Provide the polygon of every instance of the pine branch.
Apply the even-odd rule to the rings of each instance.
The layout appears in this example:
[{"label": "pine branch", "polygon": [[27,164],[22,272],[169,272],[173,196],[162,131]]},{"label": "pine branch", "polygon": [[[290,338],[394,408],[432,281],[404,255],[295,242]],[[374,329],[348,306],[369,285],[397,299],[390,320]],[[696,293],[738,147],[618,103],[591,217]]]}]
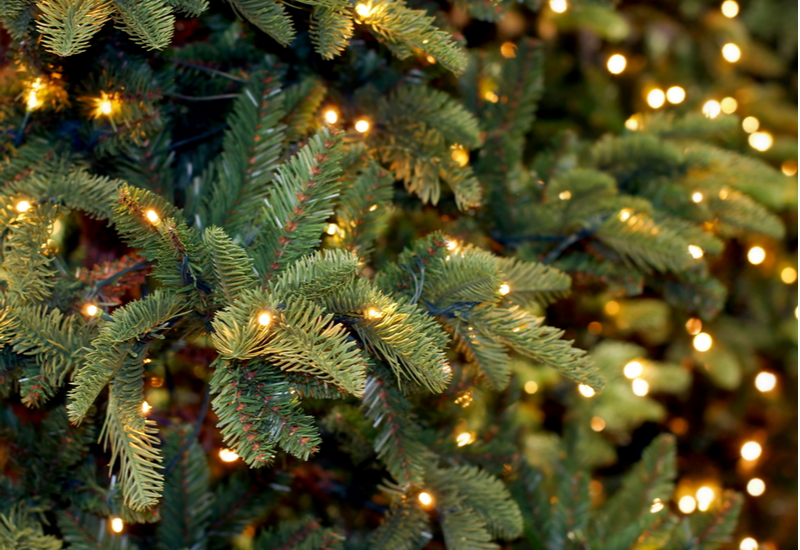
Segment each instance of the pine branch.
[{"label": "pine branch", "polygon": [[526,307],[535,303],[541,306],[546,306],[567,295],[571,286],[571,279],[567,274],[553,267],[534,262],[526,262],[513,258],[498,258],[498,267],[504,276],[502,281],[509,286],[508,300]]},{"label": "pine branch", "polygon": [[432,538],[429,514],[420,508],[413,500],[404,498],[394,501],[389,511],[385,516],[381,524],[370,536],[370,548],[376,550],[388,549],[401,550],[417,550],[421,548]]},{"label": "pine branch", "polygon": [[307,518],[293,521],[283,521],[278,528],[262,533],[256,540],[254,544],[254,550],[339,550],[343,549],[344,536],[332,528],[323,528],[316,519]]},{"label": "pine branch", "polygon": [[214,275],[208,279],[212,280],[213,288],[212,299],[220,306],[230,305],[244,291],[254,288],[257,281],[253,269],[253,262],[244,249],[233,242],[231,238],[219,227],[208,227],[203,234],[203,241],[206,251],[206,257],[203,264],[209,266]]},{"label": "pine branch", "polygon": [[90,40],[110,17],[113,12],[113,4],[108,0],[80,0],[73,2],[66,0],[41,0],[36,4],[42,14],[37,21],[37,29],[42,35],[42,42],[47,50],[57,55],[64,57],[79,53],[88,48]]},{"label": "pine branch", "polygon": [[353,19],[346,5],[339,8],[334,8],[319,6],[313,7],[310,30],[311,38],[317,52],[325,59],[329,60],[342,53],[348,44],[353,34]]},{"label": "pine branch", "polygon": [[150,50],[162,49],[168,46],[172,39],[175,20],[171,6],[164,0],[113,0],[115,6],[118,26],[129,34],[135,42]]},{"label": "pine branch", "polygon": [[295,35],[294,25],[286,10],[284,3],[279,0],[229,0],[235,11],[244,19],[248,21],[267,34],[283,46],[287,46],[293,39]]},{"label": "pine branch", "polygon": [[317,112],[327,93],[326,85],[318,77],[306,77],[284,91],[285,99],[285,110],[286,114],[282,121],[286,128],[283,143],[290,144],[305,138],[311,130],[319,126]]}]

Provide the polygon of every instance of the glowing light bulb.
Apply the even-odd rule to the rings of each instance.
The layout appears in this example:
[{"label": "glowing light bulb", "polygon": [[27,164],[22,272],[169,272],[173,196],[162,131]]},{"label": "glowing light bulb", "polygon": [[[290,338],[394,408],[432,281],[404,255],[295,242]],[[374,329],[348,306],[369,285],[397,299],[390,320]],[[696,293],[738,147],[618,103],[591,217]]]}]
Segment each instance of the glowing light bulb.
[{"label": "glowing light bulb", "polygon": [[728,43],[723,46],[722,51],[723,58],[730,63],[734,63],[738,61],[741,57],[741,50],[736,44],[732,43]]},{"label": "glowing light bulb", "polygon": [[686,96],[686,92],[682,87],[678,86],[673,86],[668,89],[666,93],[666,97],[669,102],[673,104],[680,104],[685,100]]},{"label": "glowing light bulb", "polygon": [[458,243],[456,241],[452,240],[447,240],[446,242],[446,246],[447,250],[452,251],[453,251],[458,247]]},{"label": "glowing light bulb", "polygon": [[17,203],[15,208],[19,213],[23,213],[28,211],[29,209],[30,211],[31,206],[30,202],[23,200]]},{"label": "glowing light bulb", "polygon": [[641,378],[638,378],[632,381],[632,390],[634,394],[641,397],[646,396],[649,392],[649,383]]},{"label": "glowing light bulb", "polygon": [[663,90],[657,88],[650,91],[647,96],[647,102],[650,107],[654,109],[660,108],[664,105],[665,101],[665,94]]},{"label": "glowing light bulb", "polygon": [[329,123],[331,124],[335,124],[338,120],[338,114],[335,110],[331,109],[330,109],[326,111],[325,110],[324,116],[325,120]]},{"label": "glowing light bulb", "polygon": [[748,144],[755,149],[762,152],[766,151],[772,147],[773,143],[773,138],[771,134],[767,132],[754,132],[750,134],[748,140]]},{"label": "glowing light bulb", "polygon": [[567,191],[560,192],[558,196],[560,200],[569,200],[571,197],[571,192],[567,190]]},{"label": "glowing light bulb", "polygon": [[93,115],[96,119],[102,116],[109,116],[116,110],[119,104],[117,100],[113,96],[108,94],[105,92],[101,92],[101,97],[94,100],[95,104]]},{"label": "glowing light bulb", "polygon": [[766,252],[761,246],[755,246],[750,248],[747,255],[748,260],[751,264],[756,265],[762,264],[766,257]]},{"label": "glowing light bulb", "polygon": [[365,4],[357,4],[355,8],[356,13],[363,18],[369,16],[372,10],[373,9],[369,6]]},{"label": "glowing light bulb", "polygon": [[657,499],[654,499],[652,504],[650,508],[650,513],[656,513],[660,511],[664,508],[664,504],[662,502],[659,498],[655,498]]},{"label": "glowing light bulb", "polygon": [[370,128],[370,124],[367,120],[363,119],[361,119],[356,122],[355,127],[356,131],[360,132],[361,133],[366,133]]},{"label": "glowing light bulb", "polygon": [[612,316],[617,314],[620,310],[620,304],[614,300],[609,300],[604,306],[604,311],[607,315]]},{"label": "glowing light bulb", "polygon": [[593,431],[597,432],[601,432],[605,427],[607,423],[600,417],[596,416],[591,419],[590,425]]},{"label": "glowing light bulb", "polygon": [[748,441],[742,446],[741,451],[741,456],[746,460],[751,461],[755,460],[760,457],[762,452],[762,448],[760,444],[754,441]]},{"label": "glowing light bulb", "polygon": [[687,321],[686,326],[687,332],[691,335],[696,335],[702,331],[702,321],[697,318],[692,318]]},{"label": "glowing light bulb", "polygon": [[691,197],[692,201],[695,203],[699,203],[703,201],[704,197],[704,195],[700,192],[694,192]]},{"label": "glowing light bulb", "polygon": [[93,304],[89,304],[85,306],[84,311],[86,315],[91,317],[95,316],[99,312],[99,308],[95,305]]},{"label": "glowing light bulb", "polygon": [[741,541],[740,546],[739,545],[740,550],[758,550],[758,543],[754,538],[748,537]]},{"label": "glowing light bulb", "polygon": [[426,61],[430,64],[434,64],[436,63],[436,59],[432,56],[431,55],[427,55],[426,57]]},{"label": "glowing light bulb", "polygon": [[634,379],[639,377],[643,371],[643,367],[641,363],[637,361],[632,361],[624,366],[623,372],[626,377],[630,379]]},{"label": "glowing light bulb", "polygon": [[566,0],[549,0],[549,6],[552,11],[556,13],[563,13],[568,10],[568,5]]},{"label": "glowing light bulb", "polygon": [[332,236],[337,234],[340,230],[339,226],[337,224],[333,223],[329,223],[326,229],[327,234]]},{"label": "glowing light bulb", "polygon": [[418,498],[419,501],[423,506],[428,507],[432,505],[434,501],[433,497],[428,492],[424,492],[419,493]]},{"label": "glowing light bulb", "polygon": [[234,462],[239,459],[239,455],[233,451],[229,449],[220,449],[218,455],[223,462],[229,463]]},{"label": "glowing light bulb", "polygon": [[703,105],[702,109],[702,113],[708,118],[712,119],[717,117],[721,112],[721,105],[715,100],[709,100]]},{"label": "glowing light bulb", "polygon": [[721,10],[724,16],[730,18],[734,18],[739,12],[739,7],[738,3],[734,0],[725,0],[721,6]]},{"label": "glowing light bulb", "polygon": [[790,267],[785,267],[781,272],[780,276],[783,283],[788,284],[792,284],[797,281],[798,276],[797,272],[794,268]]},{"label": "glowing light bulb", "polygon": [[603,326],[602,323],[595,321],[591,321],[593,322],[590,322],[587,328],[590,333],[596,335],[601,334],[603,330]]},{"label": "glowing light bulb", "polygon": [[748,493],[752,496],[761,496],[765,492],[766,486],[764,481],[758,478],[752,478],[748,483],[746,488]]},{"label": "glowing light bulb", "polygon": [[536,382],[531,380],[532,381],[527,381],[524,386],[524,391],[529,394],[535,394],[538,390],[539,386]]},{"label": "glowing light bulb", "polygon": [[728,114],[732,114],[737,110],[738,106],[738,102],[732,97],[725,97],[720,103],[722,112]]},{"label": "glowing light bulb", "polygon": [[696,509],[697,503],[694,497],[688,495],[683,497],[679,500],[678,505],[679,510],[685,514],[689,514],[693,513]]},{"label": "glowing light bulb", "polygon": [[145,414],[147,414],[152,408],[152,407],[147,401],[143,401],[141,408],[142,412]]},{"label": "glowing light bulb", "polygon": [[761,392],[767,392],[772,390],[776,387],[777,381],[777,377],[773,373],[767,372],[760,372],[755,379],[755,385],[757,389]]},{"label": "glowing light bulb", "polygon": [[719,191],[718,195],[721,200],[725,200],[728,198],[729,194],[729,190],[725,188],[724,188]]},{"label": "glowing light bulb", "polygon": [[155,225],[159,223],[160,219],[158,213],[153,210],[147,210],[145,215],[149,222]]},{"label": "glowing light bulb", "polygon": [[493,103],[497,103],[499,100],[499,98],[495,92],[491,91],[487,91],[484,95],[484,98],[489,101]]},{"label": "glowing light bulb", "polygon": [[713,344],[713,340],[711,336],[705,332],[701,332],[694,337],[693,341],[693,345],[696,350],[702,352],[706,352],[711,348]]},{"label": "glowing light bulb", "polygon": [[270,314],[266,312],[262,312],[259,316],[257,320],[258,322],[261,326],[268,326],[271,322],[272,319]]},{"label": "glowing light bulb", "polygon": [[383,312],[375,308],[369,308],[366,312],[366,317],[370,319],[378,319],[382,317],[383,317]]},{"label": "glowing light bulb", "polygon": [[760,123],[757,118],[752,116],[747,116],[742,122],[742,126],[744,131],[748,133],[752,133],[757,131],[760,127]]},{"label": "glowing light bulb", "polygon": [[510,287],[507,283],[503,283],[499,288],[499,293],[502,295],[507,295],[510,291]]},{"label": "glowing light bulb", "polygon": [[639,126],[639,122],[637,117],[635,115],[628,118],[625,122],[625,127],[630,130],[634,131],[638,130]]},{"label": "glowing light bulb", "polygon": [[783,174],[790,177],[796,175],[798,170],[798,163],[792,160],[788,160],[782,163],[781,169]]},{"label": "glowing light bulb", "polygon": [[689,245],[688,247],[688,251],[691,256],[695,259],[701,259],[704,255],[704,251],[699,247],[695,245]]},{"label": "glowing light bulb", "polygon": [[607,68],[610,73],[615,74],[621,74],[625,70],[627,63],[625,56],[618,54],[614,54],[608,59],[607,64]]},{"label": "glowing light bulb", "polygon": [[713,502],[715,498],[715,493],[713,489],[706,486],[704,486],[697,490],[696,498],[698,505],[698,509],[701,511],[707,511]]},{"label": "glowing light bulb", "polygon": [[115,517],[111,519],[111,530],[116,533],[120,533],[122,532],[124,528],[124,524],[122,519],[118,517]]},{"label": "glowing light bulb", "polygon": [[469,162],[469,153],[462,147],[464,146],[454,146],[451,153],[451,157],[458,165],[462,167],[466,166]]},{"label": "glowing light bulb", "polygon": [[583,384],[579,384],[578,389],[581,395],[587,398],[591,398],[592,397],[596,394],[595,390],[591,387],[587,385]]},{"label": "glowing light bulb", "polygon": [[504,58],[516,58],[516,51],[517,47],[514,43],[507,41],[502,44],[500,49],[501,53]]},{"label": "glowing light bulb", "polygon": [[469,432],[462,432],[457,436],[456,440],[458,447],[462,447],[470,444],[475,441],[475,437],[473,433]]},{"label": "glowing light bulb", "polygon": [[630,218],[632,213],[630,209],[624,209],[620,211],[619,215],[619,219],[624,222],[625,221],[626,221]]},{"label": "glowing light bulb", "polygon": [[35,90],[32,90],[28,92],[26,103],[27,111],[32,111],[41,105],[41,103]]}]

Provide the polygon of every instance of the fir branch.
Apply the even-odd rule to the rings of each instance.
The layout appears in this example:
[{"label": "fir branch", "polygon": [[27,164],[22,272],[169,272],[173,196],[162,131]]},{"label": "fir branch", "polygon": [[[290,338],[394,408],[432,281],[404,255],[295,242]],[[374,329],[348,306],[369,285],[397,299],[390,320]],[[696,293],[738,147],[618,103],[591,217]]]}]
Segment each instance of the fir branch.
[{"label": "fir branch", "polygon": [[353,34],[353,21],[352,16],[346,6],[339,9],[321,6],[314,6],[312,13],[310,32],[312,41],[317,52],[325,59],[329,60],[342,53],[348,44]]},{"label": "fir branch", "polygon": [[42,35],[42,42],[47,50],[57,55],[64,57],[79,53],[88,48],[90,40],[110,17],[113,12],[113,5],[110,0],[78,0],[74,2],[67,0],[41,0],[36,4],[42,14],[37,21],[37,29]]},{"label": "fir branch", "polygon": [[118,26],[129,34],[135,42],[150,50],[162,49],[169,45],[172,39],[175,20],[171,6],[164,0],[113,0],[118,18]]}]

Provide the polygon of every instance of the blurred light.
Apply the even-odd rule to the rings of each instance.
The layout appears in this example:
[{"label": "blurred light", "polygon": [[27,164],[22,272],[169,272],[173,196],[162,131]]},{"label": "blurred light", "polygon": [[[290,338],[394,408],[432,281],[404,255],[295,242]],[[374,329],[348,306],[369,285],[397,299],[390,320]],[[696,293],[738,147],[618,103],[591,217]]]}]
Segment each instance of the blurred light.
[{"label": "blurred light", "polygon": [[85,306],[84,311],[86,315],[91,317],[95,316],[99,312],[99,308],[95,305],[93,304],[89,304]]},{"label": "blurred light", "polygon": [[35,110],[41,103],[35,90],[29,90],[26,103],[27,110],[30,111]]},{"label": "blurred light", "polygon": [[331,236],[336,235],[339,231],[340,229],[338,225],[334,223],[329,223],[326,229],[326,233]]},{"label": "blurred light", "polygon": [[712,337],[708,334],[704,332],[701,332],[694,337],[693,341],[693,345],[696,350],[701,352],[705,352],[712,348],[713,341]]},{"label": "blurred light", "polygon": [[426,57],[426,61],[430,64],[434,64],[436,63],[436,59],[431,55],[427,55]]},{"label": "blurred light", "polygon": [[764,481],[758,478],[753,478],[748,482],[747,487],[747,492],[752,496],[761,496],[765,492],[766,486]]},{"label": "blurred light", "polygon": [[367,17],[370,13],[373,10],[368,5],[362,4],[358,4],[355,9],[356,12],[359,16],[363,17]]},{"label": "blurred light", "polygon": [[691,197],[691,198],[694,203],[698,203],[702,202],[704,197],[702,193],[700,192],[694,192]]},{"label": "blurred light", "polygon": [[124,524],[122,519],[118,517],[115,517],[111,519],[111,527],[112,531],[116,533],[120,533],[122,532],[124,528]]},{"label": "blurred light", "polygon": [[587,385],[583,384],[579,384],[578,389],[581,394],[582,395],[587,398],[589,398],[593,397],[596,393],[594,389]]},{"label": "blurred light", "polygon": [[707,511],[713,502],[715,498],[715,493],[713,489],[707,486],[704,486],[697,490],[696,499],[698,503],[698,509],[701,511]]},{"label": "blurred light", "polygon": [[16,205],[16,209],[19,213],[23,213],[28,211],[31,207],[31,206],[30,202],[23,200],[19,201]]},{"label": "blurred light", "polygon": [[754,132],[750,134],[748,141],[749,145],[757,150],[762,152],[766,151],[772,147],[773,143],[773,139],[771,135],[767,132]]},{"label": "blurred light", "polygon": [[638,378],[632,381],[632,389],[634,394],[641,397],[646,396],[649,392],[649,383],[641,378]]},{"label": "blurred light", "polygon": [[473,399],[471,390],[467,390],[458,396],[454,401],[454,403],[460,405],[464,408],[468,407],[472,403]]},{"label": "blurred light", "polygon": [[516,58],[516,52],[517,46],[513,43],[509,41],[505,41],[501,46],[500,50],[503,57],[508,58]]},{"label": "blurred light", "polygon": [[670,430],[677,435],[682,435],[687,433],[689,427],[688,422],[683,418],[677,417],[670,420],[669,425]]},{"label": "blurred light", "polygon": [[152,209],[146,211],[146,216],[149,222],[153,224],[155,224],[159,223],[160,219],[159,215],[153,210]]},{"label": "blurred light", "polygon": [[271,316],[268,312],[264,312],[259,315],[258,319],[258,323],[263,326],[268,326],[271,322]]},{"label": "blurred light", "polygon": [[510,291],[510,287],[507,283],[503,283],[499,288],[499,293],[502,295],[507,295]]},{"label": "blurred light", "polygon": [[662,499],[657,498],[655,499],[654,499],[652,504],[650,508],[650,512],[652,513],[656,513],[664,509],[664,505],[661,500]]},{"label": "blurred light", "polygon": [[719,191],[718,195],[721,200],[725,200],[728,198],[729,194],[729,193],[728,189],[724,188]]},{"label": "blurred light", "polygon": [[532,381],[527,381],[524,386],[524,391],[529,394],[535,394],[538,390],[539,386],[536,382],[531,380]]},{"label": "blurred light", "polygon": [[720,102],[722,112],[728,114],[732,114],[737,110],[738,106],[738,102],[732,97],[726,97]]},{"label": "blurred light", "polygon": [[766,252],[762,247],[758,246],[753,246],[748,252],[747,257],[749,262],[754,265],[759,265],[765,260],[766,256]]},{"label": "blurred light", "polygon": [[606,422],[600,417],[596,416],[591,419],[590,425],[594,432],[600,432],[606,427]]},{"label": "blurred light", "polygon": [[740,60],[741,54],[741,50],[737,45],[732,43],[728,43],[723,46],[722,50],[722,54],[725,60],[731,63],[734,63]]},{"label": "blurred light", "polygon": [[470,444],[475,441],[475,435],[470,432],[463,432],[458,435],[456,439],[458,447],[462,447]]},{"label": "blurred light", "polygon": [[687,321],[686,326],[687,332],[691,335],[696,335],[702,331],[702,321],[698,318],[692,318]]},{"label": "blurred light", "polygon": [[495,93],[491,91],[488,91],[484,94],[484,98],[489,101],[493,103],[497,103],[499,99],[499,98]]},{"label": "blurred light", "polygon": [[113,106],[110,100],[101,100],[98,105],[98,111],[105,115],[110,115],[113,109]]},{"label": "blurred light", "polygon": [[218,455],[223,462],[231,463],[239,459],[239,455],[233,451],[229,449],[220,449]]},{"label": "blurred light", "polygon": [[690,514],[694,512],[697,506],[696,500],[692,496],[688,496],[688,495],[681,498],[678,503],[679,510],[685,514]]},{"label": "blurred light", "polygon": [[627,60],[623,55],[619,54],[614,54],[608,59],[607,64],[607,68],[610,73],[614,74],[618,74],[622,73],[625,69],[627,64]]},{"label": "blurred light", "polygon": [[640,376],[643,371],[643,367],[641,363],[637,361],[632,361],[625,365],[623,371],[625,376],[630,379],[634,379]]},{"label": "blurred light", "polygon": [[367,318],[372,319],[378,319],[382,317],[383,313],[379,310],[375,308],[369,308],[366,313]]},{"label": "blurred light", "polygon": [[701,259],[704,255],[704,251],[699,247],[695,245],[689,245],[688,247],[688,251],[691,256],[695,259]]},{"label": "blurred light", "polygon": [[373,204],[368,210],[371,212],[373,212],[377,210],[378,206],[377,204]]},{"label": "blurred light", "polygon": [[568,6],[566,0],[550,0],[549,5],[550,9],[556,13],[563,13],[567,10]]},{"label": "blurred light", "polygon": [[619,218],[623,222],[628,220],[631,216],[632,213],[630,209],[624,209],[620,211]]},{"label": "blurred light", "polygon": [[558,197],[562,200],[569,200],[571,197],[571,192],[569,191],[564,191],[560,193],[559,193]]},{"label": "blurred light", "polygon": [[458,246],[457,242],[453,240],[447,240],[446,242],[446,246],[447,250],[451,251],[455,250]]},{"label": "blurred light", "polygon": [[739,12],[739,7],[738,3],[734,0],[725,0],[721,6],[721,10],[724,16],[730,18],[734,18]]},{"label": "blurred light", "polygon": [[147,401],[143,401],[141,408],[142,412],[145,414],[147,414],[152,408],[152,407]]},{"label": "blurred light", "polygon": [[782,164],[781,169],[784,175],[791,177],[797,174],[798,168],[798,163],[792,160],[787,160]]},{"label": "blurred light", "polygon": [[797,281],[797,272],[794,268],[790,267],[785,267],[781,272],[781,280],[786,284],[792,284]]},{"label": "blurred light", "polygon": [[756,442],[752,441],[748,441],[742,446],[741,451],[741,455],[745,460],[752,461],[758,459],[762,452],[762,446]]},{"label": "blurred light", "polygon": [[324,113],[324,117],[327,122],[331,124],[335,124],[338,120],[338,114],[335,110],[331,109],[329,109]]},{"label": "blurred light", "polygon": [[665,101],[665,93],[660,89],[653,89],[648,93],[647,98],[647,102],[650,107],[654,109],[657,109],[663,106]]},{"label": "blurred light", "polygon": [[746,133],[751,133],[755,132],[760,128],[760,123],[757,118],[752,116],[747,116],[742,122],[742,127]]},{"label": "blurred light", "polygon": [[434,501],[433,497],[428,493],[426,492],[422,492],[418,495],[418,499],[421,504],[426,507],[431,505]]},{"label": "blurred light", "polygon": [[630,130],[635,131],[639,128],[639,123],[637,118],[635,114],[625,121],[625,127]]},{"label": "blurred light", "polygon": [[715,100],[709,100],[704,104],[702,108],[702,112],[706,117],[711,119],[715,118],[719,115],[721,111],[721,107],[719,103]]},{"label": "blurred light", "polygon": [[755,385],[757,389],[761,392],[767,392],[772,390],[776,387],[777,381],[777,377],[773,373],[767,372],[760,372],[755,379]]},{"label": "blurred light", "polygon": [[750,537],[747,537],[741,541],[740,546],[739,545],[740,550],[758,550],[758,544],[756,540]]},{"label": "blurred light", "polygon": [[685,100],[686,94],[685,90],[679,86],[673,86],[668,89],[666,93],[666,97],[669,102],[673,104],[679,104]]},{"label": "blurred light", "polygon": [[592,334],[596,335],[602,333],[603,327],[601,323],[596,321],[594,321],[589,323],[588,327],[588,331]]},{"label": "blurred light", "polygon": [[356,122],[355,127],[356,131],[363,133],[367,132],[370,128],[370,124],[367,120],[363,119],[361,119]]},{"label": "blurred light", "polygon": [[604,312],[608,315],[612,316],[617,314],[620,310],[620,306],[618,302],[614,300],[610,300],[605,304],[604,308]]},{"label": "blurred light", "polygon": [[465,147],[458,145],[460,146],[454,146],[451,153],[451,157],[458,165],[462,167],[466,166],[469,162],[469,153],[463,148]]}]

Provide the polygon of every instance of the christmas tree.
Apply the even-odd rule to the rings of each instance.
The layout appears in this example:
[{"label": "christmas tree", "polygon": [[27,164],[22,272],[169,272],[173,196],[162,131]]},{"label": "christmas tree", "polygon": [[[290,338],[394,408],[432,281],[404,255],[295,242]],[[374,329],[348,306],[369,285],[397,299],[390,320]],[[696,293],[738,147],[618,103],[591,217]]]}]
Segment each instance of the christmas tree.
[{"label": "christmas tree", "polygon": [[794,4],[771,1],[612,3],[599,0],[437,3],[243,0],[212,4],[199,0],[8,0],[0,9],[3,51],[0,222],[3,228],[0,394],[0,549],[493,549],[766,549],[796,545],[796,339],[797,77],[797,28],[785,21]]}]

